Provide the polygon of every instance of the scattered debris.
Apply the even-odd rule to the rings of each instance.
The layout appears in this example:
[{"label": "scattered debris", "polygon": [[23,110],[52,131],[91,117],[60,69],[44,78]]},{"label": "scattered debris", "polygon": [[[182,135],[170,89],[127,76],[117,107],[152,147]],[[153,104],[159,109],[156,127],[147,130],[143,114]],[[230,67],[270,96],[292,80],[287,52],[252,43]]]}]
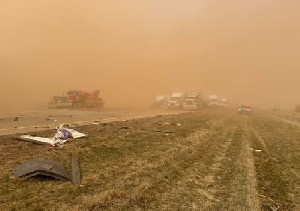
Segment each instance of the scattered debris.
[{"label": "scattered debris", "polygon": [[28,135],[20,135],[22,136],[18,136],[14,137],[18,140],[20,140],[25,141],[37,144],[48,145],[53,145],[53,139],[47,138],[39,137]]},{"label": "scattered debris", "polygon": [[277,202],[276,202],[271,198],[267,196],[260,194],[256,194],[259,196],[265,198],[265,200],[269,201],[268,202],[264,202],[262,205],[262,207],[269,209],[273,211],[275,211],[279,210],[280,207],[279,206]]},{"label": "scattered debris", "polygon": [[266,208],[272,211],[277,211],[279,208],[280,207],[276,204],[267,203],[263,203],[262,207],[265,208]]},{"label": "scattered debris", "polygon": [[13,121],[18,121],[19,119],[19,117],[15,117]]},{"label": "scattered debris", "polygon": [[21,114],[18,116],[26,117],[30,116],[30,114],[26,113],[28,114]]},{"label": "scattered debris", "polygon": [[53,119],[54,118],[50,115],[45,119],[48,121],[55,121],[55,122],[59,120]]},{"label": "scattered debris", "polygon": [[175,133],[172,131],[168,131],[160,130],[156,130],[153,132],[157,132],[170,133]]},{"label": "scattered debris", "polygon": [[38,175],[51,177],[57,179],[65,181],[70,181],[70,178],[62,164],[54,161],[41,159],[39,160],[30,160],[21,164],[19,164],[16,168],[12,170],[12,174],[17,177],[28,178],[33,177]]},{"label": "scattered debris", "polygon": [[72,158],[72,183],[78,185],[80,185],[81,181],[81,177],[79,165],[78,155],[73,155]]},{"label": "scattered debris", "polygon": [[101,122],[98,120],[97,120],[92,123],[90,124],[95,125],[99,125]]},{"label": "scattered debris", "polygon": [[59,144],[64,144],[69,139],[73,138],[75,139],[87,137],[87,135],[79,132],[73,129],[70,129],[66,128],[62,125],[61,125],[55,129],[57,129],[57,131],[53,138],[49,138],[39,137],[28,135],[24,135],[17,137],[16,138],[16,139],[30,142],[38,144],[42,144],[55,146]]},{"label": "scattered debris", "polygon": [[33,128],[49,128],[49,126],[36,126]]},{"label": "scattered debris", "polygon": [[87,135],[79,132],[73,129],[70,129],[66,128],[62,125],[61,124],[58,128],[57,126],[57,132],[53,138],[54,145],[58,144],[62,144],[66,142],[68,139],[69,138],[73,138],[77,139],[80,138],[87,137]]},{"label": "scattered debris", "polygon": [[248,149],[255,152],[262,152],[262,150],[258,149],[254,150],[253,148]]}]

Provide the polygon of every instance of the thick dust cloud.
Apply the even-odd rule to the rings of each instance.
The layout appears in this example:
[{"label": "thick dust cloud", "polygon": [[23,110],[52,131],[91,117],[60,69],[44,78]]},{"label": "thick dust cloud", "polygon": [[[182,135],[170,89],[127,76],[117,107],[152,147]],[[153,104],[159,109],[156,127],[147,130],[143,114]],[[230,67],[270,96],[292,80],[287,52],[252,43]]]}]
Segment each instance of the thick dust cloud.
[{"label": "thick dust cloud", "polygon": [[289,108],[299,103],[300,79],[300,62],[298,58],[300,46],[300,2],[293,0],[259,0],[249,1],[231,0],[227,1],[195,0],[184,1],[134,0],[130,1],[62,0],[0,0],[0,61],[1,81],[0,85],[1,111],[44,108],[51,95],[60,94],[70,89],[100,89],[107,107],[147,107],[158,94],[169,94],[174,91],[199,91],[206,95],[215,94],[228,97],[232,103],[248,103],[258,106],[271,106],[278,105]]}]

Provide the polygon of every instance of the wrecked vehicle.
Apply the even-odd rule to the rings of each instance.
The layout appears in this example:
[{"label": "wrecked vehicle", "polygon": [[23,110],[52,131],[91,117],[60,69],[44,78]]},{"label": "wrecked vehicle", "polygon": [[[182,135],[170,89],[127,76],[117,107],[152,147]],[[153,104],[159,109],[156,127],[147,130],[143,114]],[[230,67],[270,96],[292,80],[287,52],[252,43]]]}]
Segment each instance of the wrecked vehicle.
[{"label": "wrecked vehicle", "polygon": [[81,90],[71,90],[67,92],[69,102],[72,103],[72,108],[99,108],[99,109],[103,108],[104,104],[104,100],[99,97],[100,91],[101,90],[96,90],[92,92],[88,92]]},{"label": "wrecked vehicle", "polygon": [[220,101],[219,103],[219,97],[216,95],[209,95],[208,100],[208,105],[212,107],[219,106]]},{"label": "wrecked vehicle", "polygon": [[202,95],[198,93],[191,93],[187,94],[186,100],[183,107],[186,110],[196,110],[202,108],[200,107],[204,107],[204,100]]},{"label": "wrecked vehicle", "polygon": [[184,103],[186,99],[186,93],[182,92],[177,92],[179,93],[173,93],[171,96],[170,100],[168,104],[168,108],[170,109],[183,108]]},{"label": "wrecked vehicle", "polygon": [[72,107],[72,103],[68,102],[68,97],[63,95],[61,96],[55,96],[51,97],[50,102],[48,104],[48,108],[51,109],[57,109],[70,108]]},{"label": "wrecked vehicle", "polygon": [[167,108],[168,106],[169,100],[169,96],[167,95],[160,95],[155,98],[155,102],[152,107],[155,108]]},{"label": "wrecked vehicle", "polygon": [[78,108],[96,108],[100,109],[104,107],[104,100],[99,97],[100,91],[101,90],[96,90],[92,92],[82,91],[84,90],[71,90],[67,92],[67,96],[64,95],[60,96],[53,96],[48,104],[48,108],[51,109],[73,108],[75,109]]},{"label": "wrecked vehicle", "polygon": [[226,98],[221,98],[219,102],[219,106],[224,107],[228,107],[228,99]]},{"label": "wrecked vehicle", "polygon": [[241,105],[238,110],[239,114],[247,114],[248,115],[252,113],[252,107],[249,105]]}]

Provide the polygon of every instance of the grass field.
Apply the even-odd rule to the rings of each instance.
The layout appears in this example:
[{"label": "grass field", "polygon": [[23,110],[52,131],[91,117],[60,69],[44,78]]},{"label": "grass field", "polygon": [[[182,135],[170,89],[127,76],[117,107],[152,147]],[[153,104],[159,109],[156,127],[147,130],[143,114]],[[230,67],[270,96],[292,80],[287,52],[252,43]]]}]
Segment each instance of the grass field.
[{"label": "grass field", "polygon": [[[239,115],[230,110],[204,110],[199,112],[176,115],[164,116],[80,127],[76,129],[88,134],[89,138],[66,143],[62,148],[50,151],[47,147],[14,140],[12,136],[0,136],[0,210],[152,210],[271,210],[270,206],[279,206],[279,210],[300,210],[300,128],[274,118],[270,114],[256,113],[250,116]],[[38,158],[51,159],[63,163],[69,173],[71,170],[71,155],[75,152],[79,153],[82,178],[82,186],[76,186],[71,183],[39,178],[33,178],[28,180],[18,179],[11,175],[11,171],[17,164],[29,159]],[[46,131],[33,134],[41,136],[51,136],[55,131]]]}]

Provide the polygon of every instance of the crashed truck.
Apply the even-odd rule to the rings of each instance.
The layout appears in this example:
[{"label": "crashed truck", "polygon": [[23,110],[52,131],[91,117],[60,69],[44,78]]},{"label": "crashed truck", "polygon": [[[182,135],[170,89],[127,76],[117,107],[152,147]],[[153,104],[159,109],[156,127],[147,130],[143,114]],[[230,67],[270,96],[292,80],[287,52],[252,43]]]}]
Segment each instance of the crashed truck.
[{"label": "crashed truck", "polygon": [[68,97],[63,95],[61,96],[55,96],[51,97],[50,102],[48,104],[48,108],[51,109],[59,109],[72,107],[72,103],[68,102]]},{"label": "crashed truck", "polygon": [[205,106],[204,96],[199,93],[188,93],[186,99],[185,104],[184,102],[183,108],[186,110],[197,110]]},{"label": "crashed truck", "polygon": [[219,106],[224,107],[228,107],[228,99],[226,98],[221,98],[219,102]]},{"label": "crashed truck", "polygon": [[211,107],[218,107],[220,105],[220,101],[218,96],[216,95],[209,95],[208,100],[208,105]]},{"label": "crashed truck", "polygon": [[173,93],[171,96],[170,100],[168,104],[168,109],[179,109],[183,108],[183,106],[186,100],[186,93],[184,92],[180,92],[176,93]]},{"label": "crashed truck", "polygon": [[67,92],[66,97],[65,95],[61,96],[54,96],[48,104],[48,108],[51,109],[72,108],[74,109],[79,108],[96,108],[100,109],[103,108],[104,104],[103,100],[99,96],[100,91],[98,90],[92,91],[94,92],[89,92],[81,90],[71,90]]},{"label": "crashed truck", "polygon": [[167,95],[160,95],[156,97],[155,100],[155,101],[152,107],[155,108],[167,108],[168,106],[169,100],[169,96]]}]

